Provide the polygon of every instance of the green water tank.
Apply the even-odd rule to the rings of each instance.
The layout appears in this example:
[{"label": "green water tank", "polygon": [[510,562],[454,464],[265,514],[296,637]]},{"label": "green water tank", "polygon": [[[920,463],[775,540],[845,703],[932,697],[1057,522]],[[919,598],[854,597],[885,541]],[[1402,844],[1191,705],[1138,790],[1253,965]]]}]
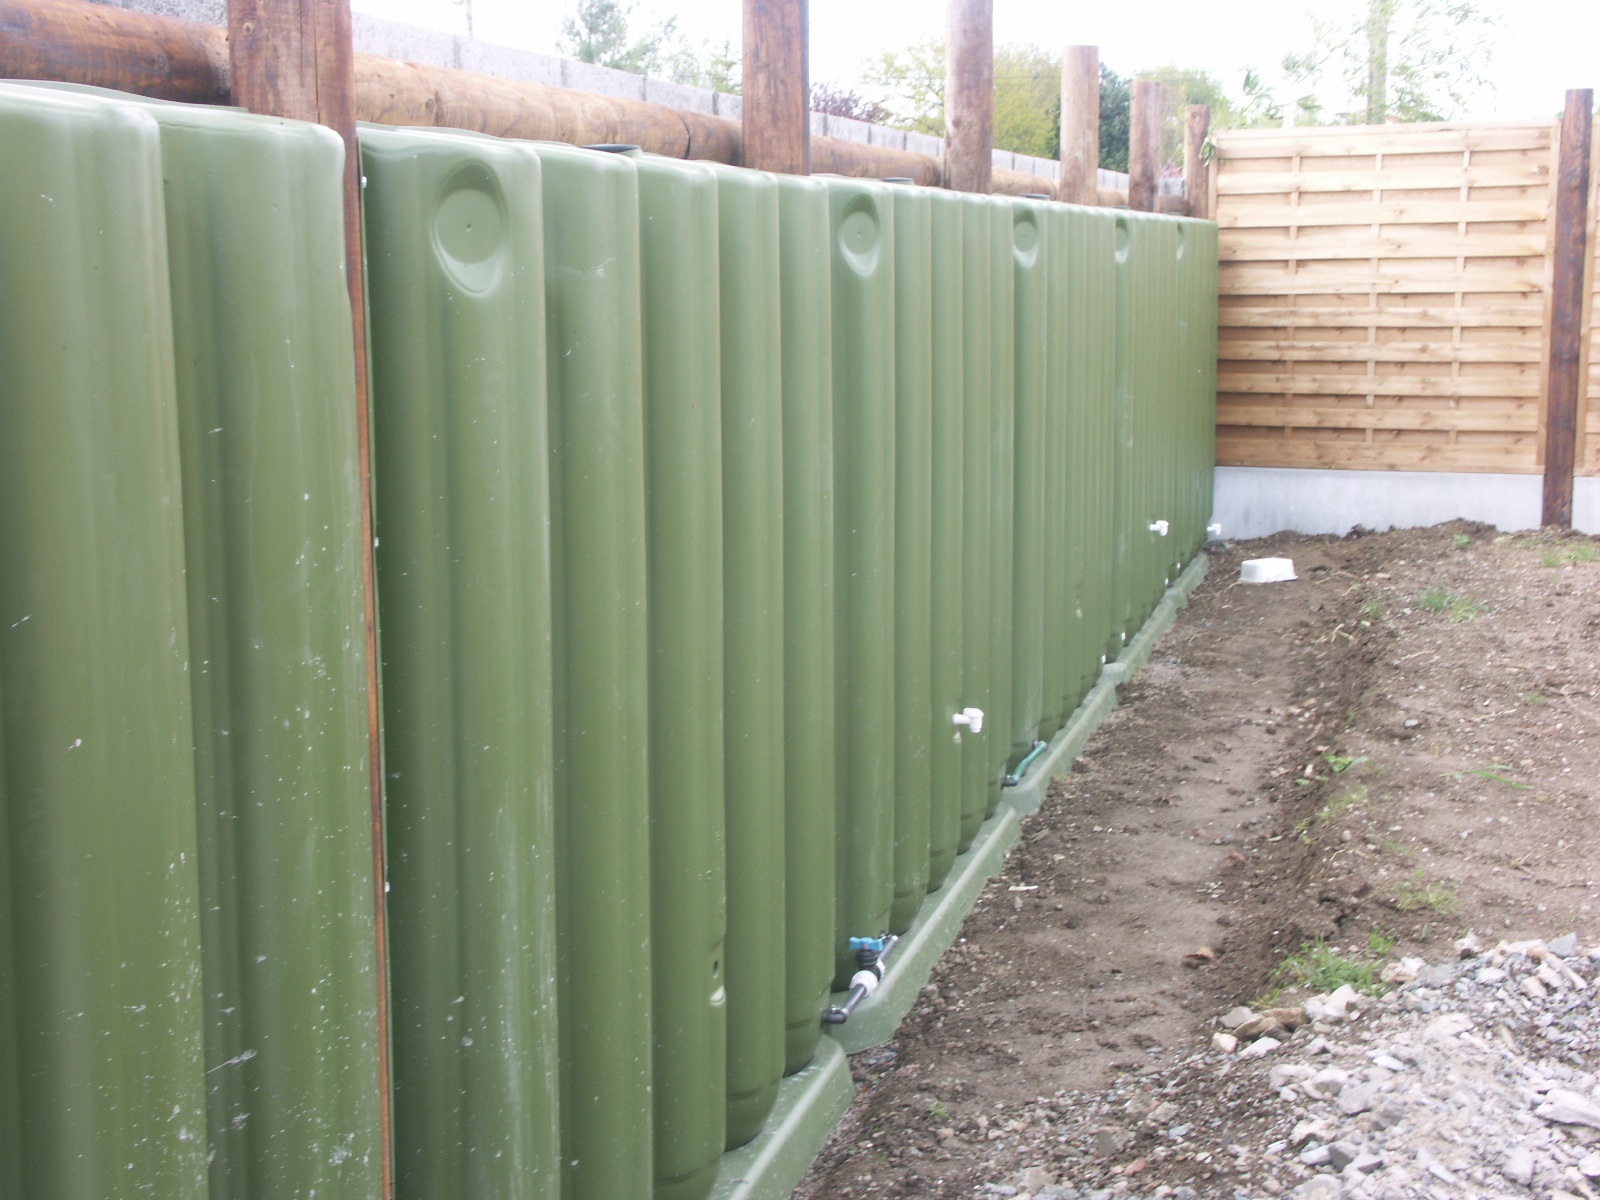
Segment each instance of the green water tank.
[{"label": "green water tank", "polygon": [[992,722],[985,817],[993,814],[1000,798],[1004,773],[1018,760],[1012,749],[1016,648],[1013,636],[1016,566],[1015,517],[1016,430],[1015,425],[1016,338],[1015,243],[1014,208],[1018,202],[1002,195],[983,198],[988,214],[991,294],[990,329],[992,390],[990,412],[990,585],[993,596],[989,626],[991,641],[991,708],[987,722]]},{"label": "green water tank", "polygon": [[929,189],[932,305],[930,451],[930,612],[929,851],[928,890],[938,889],[950,872],[961,839],[962,747],[970,732],[952,721],[971,704],[965,691],[963,617],[964,554],[963,533],[965,426],[963,361],[964,295],[963,204],[956,192]]},{"label": "green water tank", "polygon": [[655,1156],[658,1200],[693,1200],[710,1190],[723,1148],[727,1022],[724,788],[723,528],[720,331],[718,325],[718,188],[709,169],[661,157],[635,159],[638,176],[641,259],[649,630],[651,849]]},{"label": "green water tank", "polygon": [[963,706],[985,711],[982,732],[963,731],[961,798],[958,849],[963,852],[970,846],[985,819],[991,786],[991,761],[996,743],[1008,741],[1008,733],[996,724],[991,620],[996,602],[991,576],[994,529],[992,502],[993,345],[991,323],[994,303],[991,213],[988,198],[963,193],[959,198],[962,212],[962,364],[964,424],[962,510]]},{"label": "green water tank", "polygon": [[830,177],[833,342],[837,775],[837,909],[834,947],[836,987],[844,988],[857,967],[848,939],[879,936],[887,930],[893,896],[894,782],[894,516],[895,512],[894,259],[893,193],[889,185]]},{"label": "green water tank", "polygon": [[728,1007],[727,1146],[733,1149],[757,1135],[776,1098],[786,1059],[785,933],[783,415],[782,325],[779,268],[779,189],[775,177],[763,173],[718,167],[720,246],[723,528],[728,571],[723,575],[726,708],[725,731],[728,913],[727,972]]},{"label": "green water tank", "polygon": [[1069,601],[1070,557],[1079,552],[1072,540],[1069,495],[1069,466],[1072,452],[1069,429],[1071,364],[1067,332],[1070,323],[1069,216],[1066,207],[1054,203],[1042,209],[1046,230],[1046,274],[1048,325],[1046,354],[1044,520],[1042,528],[1042,551],[1044,560],[1043,709],[1039,737],[1048,740],[1063,726],[1082,698],[1070,678],[1078,629]]},{"label": "green water tank", "polygon": [[834,971],[836,738],[834,717],[833,436],[830,217],[827,185],[818,179],[778,175],[782,346],[784,700],[786,1073],[796,1072],[813,1060]]},{"label": "green water tank", "polygon": [[626,156],[539,144],[543,173],[547,353],[550,445],[557,912],[563,1200],[603,1200],[648,1195],[653,1188],[652,1031],[645,486],[638,184],[634,162]]},{"label": "green water tank", "polygon": [[930,851],[931,745],[931,577],[933,287],[930,190],[903,183],[892,189],[894,217],[894,348],[895,416],[894,629],[895,765],[893,897],[889,931],[902,934],[910,925],[927,893]]},{"label": "green water tank", "polygon": [[1047,205],[1033,200],[1013,200],[1007,206],[1011,219],[1010,257],[1013,276],[1014,467],[1011,478],[1014,531],[1012,614],[1012,691],[1009,762],[1016,763],[1029,754],[1039,736],[1044,713],[1045,637],[1045,565],[1051,550],[1045,539],[1045,485],[1048,455],[1047,358],[1050,343]]},{"label": "green water tank", "polygon": [[181,469],[159,124],[139,105],[0,84],[0,442],[0,1004],[0,1194],[42,1200],[207,1198],[206,1064],[192,705]]},{"label": "green water tank", "polygon": [[553,730],[550,629],[549,495],[541,162],[529,146],[445,132],[364,127],[360,131],[368,294],[378,582],[383,646],[396,1192],[403,1199],[483,1194],[543,1200],[559,1195]]}]

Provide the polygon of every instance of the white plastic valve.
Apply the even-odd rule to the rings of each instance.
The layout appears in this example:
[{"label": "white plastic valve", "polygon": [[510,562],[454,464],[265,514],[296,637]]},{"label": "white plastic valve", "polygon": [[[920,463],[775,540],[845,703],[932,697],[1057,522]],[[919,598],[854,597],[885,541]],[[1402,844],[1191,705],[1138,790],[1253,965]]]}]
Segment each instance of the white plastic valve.
[{"label": "white plastic valve", "polygon": [[879,975],[871,970],[860,970],[851,978],[851,988],[863,988],[863,998],[872,994],[880,982]]},{"label": "white plastic valve", "polygon": [[1151,523],[1148,527],[1149,531],[1156,533],[1164,537],[1168,535],[1169,529],[1169,522],[1165,520],[1158,520]]},{"label": "white plastic valve", "polygon": [[1207,526],[1207,532],[1213,539],[1220,539],[1223,527],[1220,521]]},{"label": "white plastic valve", "polygon": [[952,721],[954,725],[967,727],[975,734],[982,733],[984,714],[983,710],[975,708],[967,708],[952,715]]}]

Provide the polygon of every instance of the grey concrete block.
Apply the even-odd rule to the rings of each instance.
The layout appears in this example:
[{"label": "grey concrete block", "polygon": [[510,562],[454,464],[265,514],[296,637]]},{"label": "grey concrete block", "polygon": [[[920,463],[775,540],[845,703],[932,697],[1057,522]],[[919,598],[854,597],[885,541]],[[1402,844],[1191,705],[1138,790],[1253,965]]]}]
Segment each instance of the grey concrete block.
[{"label": "grey concrete block", "polygon": [[868,125],[868,144],[899,150],[906,149],[906,134],[904,130],[894,129],[878,125]]},{"label": "grey concrete block", "polygon": [[869,143],[872,126],[862,121],[830,115],[827,119],[827,136],[837,139],[860,143]]},{"label": "grey concrete block", "polygon": [[644,81],[644,98],[648,101],[676,109],[710,115],[714,113],[714,93],[708,90],[673,82],[646,77]]},{"label": "grey concrete block", "polygon": [[1054,180],[1059,177],[1059,163],[1053,160],[1030,156],[1017,155],[1018,170],[1028,173],[1040,178]]},{"label": "grey concrete block", "polygon": [[742,120],[742,101],[740,97],[722,93],[713,93],[715,115],[737,120]]},{"label": "grey concrete block", "polygon": [[944,150],[944,139],[920,133],[908,131],[905,136],[905,149],[911,152],[934,158],[942,157]]},{"label": "grey concrete block", "polygon": [[591,64],[562,59],[562,86],[595,94],[640,100],[644,99],[644,77]]},{"label": "grey concrete block", "polygon": [[812,136],[826,136],[828,118],[826,114],[815,112],[809,113],[810,121],[810,131]]},{"label": "grey concrete block", "polygon": [[352,37],[356,52],[433,66],[457,67],[457,37],[452,34],[393,21],[365,12],[352,12]]},{"label": "grey concrete block", "polygon": [[227,22],[227,0],[94,0],[107,6],[154,15],[199,22],[216,26],[225,26]]},{"label": "grey concrete block", "polygon": [[558,57],[533,53],[477,39],[459,38],[458,43],[458,61],[461,68],[469,71],[548,86],[563,86],[563,61]]},{"label": "grey concrete block", "polygon": [[1375,530],[1428,525],[1459,518],[1482,521],[1507,531],[1538,528],[1543,483],[1540,476],[1479,473],[1336,470],[1296,468],[1217,467],[1212,515],[1223,527],[1222,537],[1233,539],[1254,538],[1285,530],[1314,534],[1346,534],[1356,523]]},{"label": "grey concrete block", "polygon": [[1006,170],[1017,170],[1015,154],[1009,151],[995,149],[992,153],[992,162],[994,168]]}]

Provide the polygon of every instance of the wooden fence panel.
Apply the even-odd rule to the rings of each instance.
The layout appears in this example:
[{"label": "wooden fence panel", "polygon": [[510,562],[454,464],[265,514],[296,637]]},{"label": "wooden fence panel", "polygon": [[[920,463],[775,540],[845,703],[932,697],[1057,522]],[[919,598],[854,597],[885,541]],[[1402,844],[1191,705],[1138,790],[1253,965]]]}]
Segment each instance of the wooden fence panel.
[{"label": "wooden fence panel", "polygon": [[[1222,232],[1217,451],[1219,464],[1537,473],[1541,468],[1544,342],[1551,260],[1555,122],[1475,126],[1444,125],[1233,131],[1217,134],[1216,217]],[[1600,469],[1600,363],[1590,358],[1597,402],[1589,411],[1588,469]]]}]

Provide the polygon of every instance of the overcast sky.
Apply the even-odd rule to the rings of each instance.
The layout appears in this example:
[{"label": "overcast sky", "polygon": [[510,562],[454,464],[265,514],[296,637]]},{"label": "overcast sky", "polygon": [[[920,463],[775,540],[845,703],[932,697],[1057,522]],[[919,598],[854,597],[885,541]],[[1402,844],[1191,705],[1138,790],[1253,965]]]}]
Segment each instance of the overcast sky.
[{"label": "overcast sky", "polygon": [[[1272,75],[1286,52],[1310,48],[1309,0],[1220,0],[1204,10],[1178,0],[1146,0],[1142,6],[1113,3],[1041,3],[1037,0],[995,0],[996,41],[1030,43],[1053,49],[1071,43],[1099,45],[1102,63],[1123,74],[1166,63],[1206,69],[1235,93],[1246,66]],[[1566,87],[1600,87],[1600,3],[1595,0],[1481,0],[1483,8],[1503,14],[1490,74],[1497,91],[1477,101],[1466,116],[1505,119],[1553,115],[1561,109]],[[811,0],[811,79],[849,87],[859,79],[862,62],[875,51],[942,34],[945,5],[937,0]],[[476,36],[529,50],[556,52],[561,18],[572,8],[570,0],[354,0],[357,9],[416,24],[464,33],[469,3]],[[741,0],[639,0],[640,16],[677,14],[680,29],[694,42],[730,40],[738,47]],[[1360,0],[1316,0],[1316,9],[1326,17],[1356,8]]]}]

